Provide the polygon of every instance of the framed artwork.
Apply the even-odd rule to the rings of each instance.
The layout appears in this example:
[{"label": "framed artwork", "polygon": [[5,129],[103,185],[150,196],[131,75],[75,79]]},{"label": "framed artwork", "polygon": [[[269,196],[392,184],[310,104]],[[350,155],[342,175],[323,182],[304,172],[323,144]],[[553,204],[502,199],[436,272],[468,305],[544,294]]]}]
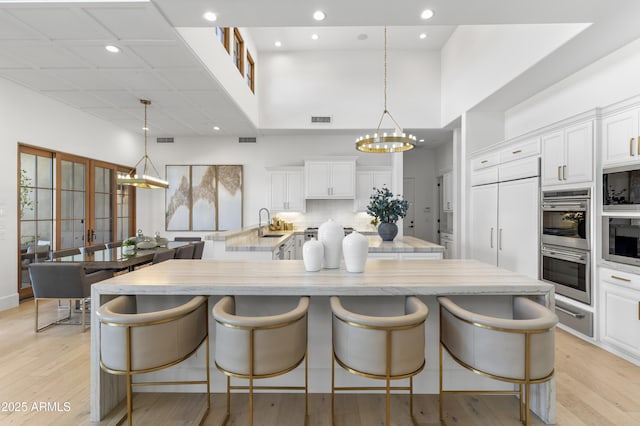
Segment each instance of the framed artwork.
[{"label": "framed artwork", "polygon": [[242,227],[243,199],[242,193],[243,187],[243,174],[242,165],[166,165],[166,175],[170,187],[166,189],[165,208],[165,230],[170,231],[212,231],[238,229]]}]

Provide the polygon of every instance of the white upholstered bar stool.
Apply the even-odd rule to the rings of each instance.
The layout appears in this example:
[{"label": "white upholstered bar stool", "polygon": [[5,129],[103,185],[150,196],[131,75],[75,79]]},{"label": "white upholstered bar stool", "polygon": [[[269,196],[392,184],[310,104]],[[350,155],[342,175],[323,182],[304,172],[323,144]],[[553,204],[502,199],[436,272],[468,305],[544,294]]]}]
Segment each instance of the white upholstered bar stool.
[{"label": "white upholstered bar stool", "polygon": [[[530,421],[530,385],[549,381],[554,375],[554,333],[558,318],[551,310],[525,297],[513,297],[512,318],[499,318],[478,314],[462,308],[447,297],[439,297],[440,309],[440,386],[440,418],[443,419],[443,395],[448,393],[493,394],[511,394],[518,395],[520,399],[520,420],[529,426]],[[443,389],[443,347],[458,364],[480,375],[501,381],[517,384],[519,390],[507,391],[460,391]]]},{"label": "white upholstered bar stool", "polygon": [[[96,313],[100,324],[100,365],[103,370],[112,374],[126,376],[127,400],[127,412],[128,424],[132,426],[133,402],[133,386],[168,385],[206,385],[207,404],[201,413],[201,423],[207,415],[210,408],[209,342],[208,333],[208,298],[203,296],[127,296],[118,297],[100,306]],[[175,365],[192,356],[204,342],[206,349],[206,380],[196,381],[152,382],[132,382],[133,375],[158,371]]]},{"label": "white upholstered bar stool", "polygon": [[[227,377],[227,412],[223,424],[230,419],[230,390],[241,389],[249,391],[249,425],[253,425],[253,393],[255,389],[305,390],[305,425],[307,421],[308,405],[307,316],[309,304],[309,297],[301,297],[296,307],[289,311],[281,314],[265,316],[237,316],[235,297],[225,296],[213,307],[213,315],[216,321],[215,338],[215,364]],[[305,361],[305,386],[254,386],[254,380],[275,377],[291,371]],[[231,386],[231,377],[250,380],[248,386]]]},{"label": "white upholstered bar stool", "polygon": [[[423,370],[425,363],[425,324],[428,314],[428,307],[415,296],[405,297],[405,314],[398,316],[367,316],[352,312],[344,308],[339,297],[334,296],[329,300],[333,314],[332,323],[332,339],[333,343],[332,360],[332,389],[331,408],[332,424],[334,420],[334,409],[335,391],[370,390],[386,390],[386,425],[390,425],[390,390],[408,390],[410,398],[410,413],[413,423],[417,424],[413,414],[413,377]],[[335,387],[335,362],[350,372],[364,377],[382,380],[386,382],[384,387]],[[409,379],[409,387],[391,386],[391,380]]]}]

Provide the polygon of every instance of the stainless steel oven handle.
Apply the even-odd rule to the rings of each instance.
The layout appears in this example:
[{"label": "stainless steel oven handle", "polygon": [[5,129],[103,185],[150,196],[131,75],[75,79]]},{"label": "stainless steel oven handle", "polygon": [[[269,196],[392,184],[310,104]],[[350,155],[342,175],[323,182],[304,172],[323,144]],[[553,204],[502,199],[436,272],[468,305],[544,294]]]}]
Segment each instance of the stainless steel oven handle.
[{"label": "stainless steel oven handle", "polygon": [[543,210],[569,210],[567,209],[582,211],[586,211],[587,207],[586,202],[572,202],[566,201],[568,202],[552,202],[554,203],[543,202],[542,206]]},{"label": "stainless steel oven handle", "polygon": [[543,249],[541,253],[544,257],[544,255],[562,260],[573,261],[578,261],[585,264],[587,262],[585,257],[586,256],[571,252],[558,251],[546,249]]},{"label": "stainless steel oven handle", "polygon": [[575,313],[573,312],[558,306],[556,306],[555,309],[568,315],[575,318],[584,318],[585,316],[585,314],[581,313]]}]

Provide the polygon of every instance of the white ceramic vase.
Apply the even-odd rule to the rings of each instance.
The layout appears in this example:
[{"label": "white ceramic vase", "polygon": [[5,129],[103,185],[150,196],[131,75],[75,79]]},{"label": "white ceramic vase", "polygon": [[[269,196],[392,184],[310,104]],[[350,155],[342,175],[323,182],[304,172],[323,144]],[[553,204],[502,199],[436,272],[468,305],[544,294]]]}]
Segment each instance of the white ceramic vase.
[{"label": "white ceramic vase", "polygon": [[360,233],[354,231],[343,239],[342,243],[343,253],[345,261],[346,270],[349,272],[360,273],[364,271],[368,253],[368,238]]},{"label": "white ceramic vase", "polygon": [[302,247],[303,251],[303,260],[304,266],[306,271],[313,272],[319,271],[322,267],[324,255],[324,247],[322,243],[314,238],[305,242]]},{"label": "white ceramic vase", "polygon": [[343,226],[330,219],[329,220],[320,225],[318,231],[318,240],[324,245],[324,268],[331,269],[339,268],[342,257],[342,241],[344,237],[344,230]]}]

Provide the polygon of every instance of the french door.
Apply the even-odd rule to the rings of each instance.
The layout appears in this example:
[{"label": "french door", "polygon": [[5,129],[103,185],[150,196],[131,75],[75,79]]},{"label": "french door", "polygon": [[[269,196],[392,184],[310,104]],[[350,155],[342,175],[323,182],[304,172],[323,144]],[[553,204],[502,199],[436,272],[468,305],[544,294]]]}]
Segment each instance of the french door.
[{"label": "french door", "polygon": [[28,262],[47,260],[49,251],[91,245],[124,239],[133,234],[135,229],[134,204],[135,191],[133,187],[116,185],[117,172],[128,172],[129,168],[69,154],[49,151],[20,145],[20,186],[19,190],[20,206],[20,269],[19,290],[20,298],[30,297],[32,292],[28,275]]}]

